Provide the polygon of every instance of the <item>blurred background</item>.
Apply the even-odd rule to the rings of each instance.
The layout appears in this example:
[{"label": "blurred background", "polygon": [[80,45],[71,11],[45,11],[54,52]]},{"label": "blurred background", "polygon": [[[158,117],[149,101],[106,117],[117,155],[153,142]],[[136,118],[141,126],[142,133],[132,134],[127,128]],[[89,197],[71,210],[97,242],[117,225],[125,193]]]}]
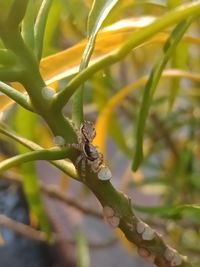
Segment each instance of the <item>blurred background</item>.
[{"label": "blurred background", "polygon": [[[96,123],[97,135],[95,142],[103,153],[113,176],[112,182],[116,188],[131,197],[137,215],[163,235],[164,240],[181,252],[189,256],[196,265],[200,266],[200,210],[198,205],[200,201],[200,124],[199,91],[200,77],[199,73],[200,63],[200,19],[193,23],[180,43],[162,75],[150,111],[146,124],[144,142],[144,161],[135,173],[131,168],[135,146],[135,132],[144,85],[153,66],[162,57],[163,45],[172,29],[160,33],[132,51],[128,56],[118,63],[99,71],[85,83],[84,110],[86,119]],[[28,209],[27,191],[31,202],[31,189],[33,184],[28,183],[26,166],[13,168],[2,175],[0,182],[0,266],[17,267],[53,267],[90,266],[94,267],[145,266],[152,266],[139,257],[135,248],[127,242],[120,232],[112,230],[102,219],[100,205],[91,192],[83,185],[65,175],[47,162],[39,161],[31,165],[33,178],[39,182],[46,215],[50,225],[57,237],[55,244],[47,244],[38,234],[27,237],[25,233],[1,215],[5,215],[13,220],[30,226],[35,229],[39,230],[38,218]],[[80,62],[87,36],[87,19],[93,0],[57,0],[52,3],[46,27],[41,72],[49,84],[56,90],[62,90],[77,71]],[[158,17],[179,5],[191,1],[148,1],[120,0],[105,21],[103,29],[98,36],[92,60],[97,60],[105,55],[118,49],[136,30],[145,26]],[[1,95],[0,112],[1,120],[20,135],[30,139],[43,147],[54,146],[51,134],[45,123],[37,116],[8,101],[7,97]],[[23,147],[0,133],[0,160],[24,152]],[[71,102],[63,110],[67,117],[71,118]],[[41,1],[35,0],[33,13],[37,14]],[[22,179],[26,179],[26,194],[21,184]],[[36,209],[40,209],[36,198],[35,203]],[[46,216],[42,219],[45,225]]]}]

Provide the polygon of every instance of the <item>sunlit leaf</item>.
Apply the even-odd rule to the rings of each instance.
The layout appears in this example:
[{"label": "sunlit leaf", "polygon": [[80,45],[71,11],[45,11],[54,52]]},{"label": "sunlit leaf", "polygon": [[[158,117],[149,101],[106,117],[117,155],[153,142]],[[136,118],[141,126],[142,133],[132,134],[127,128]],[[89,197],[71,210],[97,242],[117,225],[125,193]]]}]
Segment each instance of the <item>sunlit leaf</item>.
[{"label": "sunlit leaf", "polygon": [[[47,84],[68,77],[77,73],[79,69],[80,64],[82,55],[85,47],[86,41],[83,41],[73,47],[42,59],[41,64],[41,71],[44,78]],[[127,20],[121,21],[121,24],[116,22],[116,25],[113,25],[113,31],[112,27],[108,27],[103,31],[98,34],[95,47],[92,58],[89,64],[93,64],[99,60],[103,57],[117,50],[123,43],[133,32],[137,28],[142,27],[147,25],[145,24],[152,22],[152,19],[140,18],[142,19],[138,22],[139,19],[133,21]],[[153,43],[161,43],[165,42],[168,37],[168,33],[160,33],[150,40],[148,44]],[[199,45],[200,43],[200,38],[186,36],[183,41]]]},{"label": "sunlit leaf", "polygon": [[[127,38],[131,35],[131,31],[134,31],[135,29],[143,27],[151,23],[154,19],[154,17],[143,17],[130,20],[124,20],[106,28],[103,31],[99,32],[96,42],[95,49],[91,60],[91,64],[95,63],[96,61],[100,59],[104,56],[114,51],[120,47]],[[78,72],[81,60],[86,44],[86,39],[73,47],[66,50],[50,56],[41,60],[41,71],[44,78],[47,84],[48,84],[56,80],[59,80],[74,74]]]},{"label": "sunlit leaf", "polygon": [[[103,57],[117,50],[123,43],[136,29],[144,27],[152,22],[156,18],[152,17],[138,17],[140,18],[127,19],[116,23],[100,31],[97,37],[96,44],[90,64],[93,64],[99,60]],[[40,68],[42,75],[45,80],[47,85],[49,85],[53,82],[57,81],[75,74],[78,72],[82,56],[86,43],[86,41],[83,41],[70,48],[65,50],[42,59],[41,61]],[[168,33],[158,33],[155,37],[151,39],[145,44],[155,43],[161,43],[165,42],[168,37]],[[8,106],[14,102],[8,98],[4,96],[0,95],[0,111],[1,111],[8,107]],[[200,38],[188,36],[185,36],[182,41],[193,44],[198,45],[200,44]]]}]

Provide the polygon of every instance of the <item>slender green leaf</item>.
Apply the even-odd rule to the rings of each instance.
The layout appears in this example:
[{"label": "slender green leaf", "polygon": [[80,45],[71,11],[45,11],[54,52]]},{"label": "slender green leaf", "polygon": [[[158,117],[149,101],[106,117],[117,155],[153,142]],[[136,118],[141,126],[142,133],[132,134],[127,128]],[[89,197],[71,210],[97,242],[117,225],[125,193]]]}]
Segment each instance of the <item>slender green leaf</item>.
[{"label": "slender green leaf", "polygon": [[[175,50],[174,56],[173,56],[172,60],[171,67],[175,69],[186,69],[187,65],[188,55],[188,45],[182,42],[180,42]],[[169,110],[171,110],[172,109],[179,92],[180,86],[180,78],[175,78],[171,80],[170,87],[169,106]]]},{"label": "slender green leaf", "polygon": [[79,228],[76,232],[77,247],[77,251],[78,267],[88,267],[90,266],[90,262],[89,251],[87,241],[85,236],[81,230]]},{"label": "slender green leaf", "polygon": [[186,31],[194,19],[195,18],[191,18],[178,24],[172,32],[170,36],[166,42],[164,46],[164,53],[162,57],[155,65],[152,70],[148,80],[144,89],[143,97],[142,102],[139,113],[139,117],[136,130],[136,145],[134,159],[132,167],[134,171],[137,170],[143,159],[143,140],[144,132],[146,121],[148,115],[152,100],[154,94],[160,79],[162,72],[177,46]]},{"label": "slender green leaf", "polygon": [[120,148],[123,153],[129,157],[132,157],[133,155],[133,153],[129,147],[126,140],[125,136],[126,136],[122,129],[124,128],[120,125],[116,115],[114,114],[112,114],[112,117],[109,122],[109,131],[113,139],[119,148]]},{"label": "slender green leaf", "polygon": [[91,35],[96,35],[101,27],[104,21],[107,17],[110,12],[116,4],[117,4],[118,0],[94,0],[92,8],[90,12],[88,21],[87,30],[88,37],[93,36]]},{"label": "slender green leaf", "polygon": [[52,43],[54,37],[56,33],[58,26],[60,22],[60,18],[63,10],[65,6],[65,3],[61,1],[53,1],[48,15],[48,19],[46,25],[44,37],[43,42],[43,54],[42,52],[43,57],[44,57],[50,54],[55,53],[55,48]]},{"label": "slender green leaf", "polygon": [[[88,65],[94,49],[97,35],[104,21],[112,9],[118,1],[119,0],[94,0],[88,19],[87,32],[88,37],[88,41],[86,47],[84,51],[82,60],[80,66],[80,71],[81,71],[87,67]],[[83,101],[84,95],[83,91],[84,87],[84,83],[79,90],[78,89],[73,98],[73,105],[72,118],[74,122],[79,126],[84,119],[83,108]]]},{"label": "slender green leaf", "polygon": [[24,19],[23,18],[22,24],[22,28],[21,30],[22,36],[25,42],[29,47],[33,49],[34,47],[34,29],[35,11],[35,1],[33,0],[29,0],[27,8]]},{"label": "slender green leaf", "polygon": [[43,45],[44,35],[46,24],[48,16],[49,11],[53,0],[43,0],[35,23],[34,33],[35,37],[35,52],[38,60],[39,62],[42,56]]}]

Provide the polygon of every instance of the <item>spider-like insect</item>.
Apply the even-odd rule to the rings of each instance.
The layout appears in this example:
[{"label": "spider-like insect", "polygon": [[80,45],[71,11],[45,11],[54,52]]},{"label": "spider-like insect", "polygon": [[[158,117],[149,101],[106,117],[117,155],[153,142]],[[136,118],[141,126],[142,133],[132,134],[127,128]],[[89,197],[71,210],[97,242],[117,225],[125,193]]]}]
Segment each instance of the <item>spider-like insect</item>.
[{"label": "spider-like insect", "polygon": [[85,175],[87,165],[90,165],[92,171],[96,173],[98,173],[103,163],[103,157],[102,153],[98,152],[97,147],[92,144],[92,142],[94,139],[96,135],[96,131],[93,123],[89,121],[83,121],[85,122],[81,125],[79,130],[76,130],[78,142],[78,144],[73,144],[72,146],[80,151],[80,155],[78,157],[76,161],[76,165],[80,167],[82,175]]}]

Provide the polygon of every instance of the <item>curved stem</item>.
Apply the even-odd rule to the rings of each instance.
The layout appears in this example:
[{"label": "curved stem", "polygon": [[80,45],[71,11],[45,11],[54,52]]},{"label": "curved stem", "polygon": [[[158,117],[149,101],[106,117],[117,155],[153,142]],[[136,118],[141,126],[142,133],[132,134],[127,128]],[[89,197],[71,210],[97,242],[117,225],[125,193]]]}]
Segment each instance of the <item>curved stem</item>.
[{"label": "curved stem", "polygon": [[62,159],[65,157],[69,157],[71,153],[70,154],[69,149],[65,149],[53,148],[54,149],[46,150],[41,150],[33,151],[26,153],[14,156],[14,157],[7,159],[1,162],[0,163],[0,173],[14,166],[22,164],[28,162],[38,160],[57,160]]},{"label": "curved stem", "polygon": [[26,96],[13,88],[10,86],[2,82],[0,82],[0,91],[9,97],[17,103],[26,109],[30,111],[33,111],[33,109],[30,104],[29,104],[27,100],[27,96]]},{"label": "curved stem", "polygon": [[[7,136],[26,147],[33,151],[38,150],[40,151],[44,148],[37,144],[27,139],[22,137],[11,131],[5,126],[1,123],[0,124],[0,133],[1,133]],[[72,177],[77,180],[79,180],[78,174],[74,166],[70,161],[62,160],[58,160],[56,161],[51,161],[50,163],[57,167],[59,169],[71,177]]]}]

